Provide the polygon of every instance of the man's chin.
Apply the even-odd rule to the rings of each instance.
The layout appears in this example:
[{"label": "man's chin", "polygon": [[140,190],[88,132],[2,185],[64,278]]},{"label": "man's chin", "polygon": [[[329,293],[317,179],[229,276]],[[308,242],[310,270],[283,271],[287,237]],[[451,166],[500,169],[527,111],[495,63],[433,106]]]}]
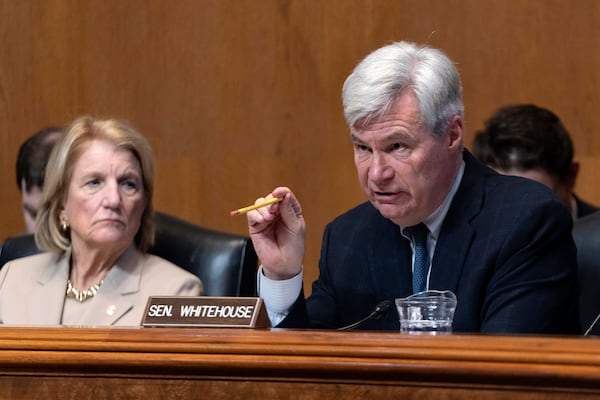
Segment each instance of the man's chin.
[{"label": "man's chin", "polygon": [[411,213],[406,209],[401,208],[397,205],[388,203],[382,203],[372,202],[375,207],[380,213],[384,217],[390,220],[396,224],[402,227],[411,226],[419,222],[414,222],[414,213],[415,212]]},{"label": "man's chin", "polygon": [[380,213],[383,216],[388,219],[393,220],[398,219],[396,218],[400,217],[400,213],[398,208],[395,204],[376,202],[371,202]]}]

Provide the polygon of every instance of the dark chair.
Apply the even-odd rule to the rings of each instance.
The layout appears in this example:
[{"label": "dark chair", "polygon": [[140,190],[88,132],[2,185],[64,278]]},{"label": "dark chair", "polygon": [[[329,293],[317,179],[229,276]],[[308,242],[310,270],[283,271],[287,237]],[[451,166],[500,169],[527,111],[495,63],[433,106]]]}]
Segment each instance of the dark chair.
[{"label": "dark chair", "polygon": [[[203,281],[205,296],[255,296],[257,257],[249,237],[209,229],[190,223],[172,215],[156,212],[155,218],[156,230],[155,245],[149,249],[149,253],[159,256],[195,274]],[[0,248],[0,267],[10,260],[42,252],[37,247],[32,235],[24,235],[6,239]]]},{"label": "dark chair", "polygon": [[[600,313],[600,212],[596,212],[587,216],[574,220],[573,236],[577,249],[579,279],[581,292],[580,299],[580,317],[584,334],[594,322],[596,318]],[[600,335],[600,322],[599,320],[589,334],[594,335]]]}]

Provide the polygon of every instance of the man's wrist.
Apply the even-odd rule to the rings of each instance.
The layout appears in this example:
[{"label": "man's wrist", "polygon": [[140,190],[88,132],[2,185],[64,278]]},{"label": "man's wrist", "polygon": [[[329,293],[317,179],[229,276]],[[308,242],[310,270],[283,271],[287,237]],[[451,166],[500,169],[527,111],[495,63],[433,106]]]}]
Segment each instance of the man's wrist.
[{"label": "man's wrist", "polygon": [[261,266],[261,269],[263,276],[272,281],[284,281],[292,279],[302,272],[302,266],[295,271],[296,272],[286,273],[276,273],[272,272],[269,268],[265,268],[264,266]]}]

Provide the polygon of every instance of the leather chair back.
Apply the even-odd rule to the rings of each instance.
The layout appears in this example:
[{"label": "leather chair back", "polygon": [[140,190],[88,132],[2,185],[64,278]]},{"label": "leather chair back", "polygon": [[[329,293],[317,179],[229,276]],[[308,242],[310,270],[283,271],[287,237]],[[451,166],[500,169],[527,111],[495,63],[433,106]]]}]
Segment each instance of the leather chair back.
[{"label": "leather chair back", "polygon": [[[577,248],[579,280],[581,293],[580,296],[580,316],[582,327],[584,333],[593,323],[595,319],[600,313],[600,212],[596,212],[587,216],[574,220],[573,237]],[[595,335],[600,335],[600,321],[595,325],[590,334]]]},{"label": "leather chair back", "polygon": [[[256,281],[257,257],[251,241],[248,237],[205,228],[168,214],[155,212],[155,244],[149,249],[149,253],[159,256],[187,270],[196,275],[202,280],[205,296],[256,296]],[[36,245],[32,234],[7,238],[0,249],[0,266],[13,259],[35,254],[42,252]]]}]

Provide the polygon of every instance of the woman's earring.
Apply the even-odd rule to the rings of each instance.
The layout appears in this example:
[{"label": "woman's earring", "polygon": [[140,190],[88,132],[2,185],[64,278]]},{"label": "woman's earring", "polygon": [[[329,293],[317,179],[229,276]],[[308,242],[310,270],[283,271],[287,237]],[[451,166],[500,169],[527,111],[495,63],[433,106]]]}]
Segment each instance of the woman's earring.
[{"label": "woman's earring", "polygon": [[69,225],[67,221],[65,220],[67,219],[62,219],[61,222],[61,228],[63,232],[66,232],[69,227]]}]

